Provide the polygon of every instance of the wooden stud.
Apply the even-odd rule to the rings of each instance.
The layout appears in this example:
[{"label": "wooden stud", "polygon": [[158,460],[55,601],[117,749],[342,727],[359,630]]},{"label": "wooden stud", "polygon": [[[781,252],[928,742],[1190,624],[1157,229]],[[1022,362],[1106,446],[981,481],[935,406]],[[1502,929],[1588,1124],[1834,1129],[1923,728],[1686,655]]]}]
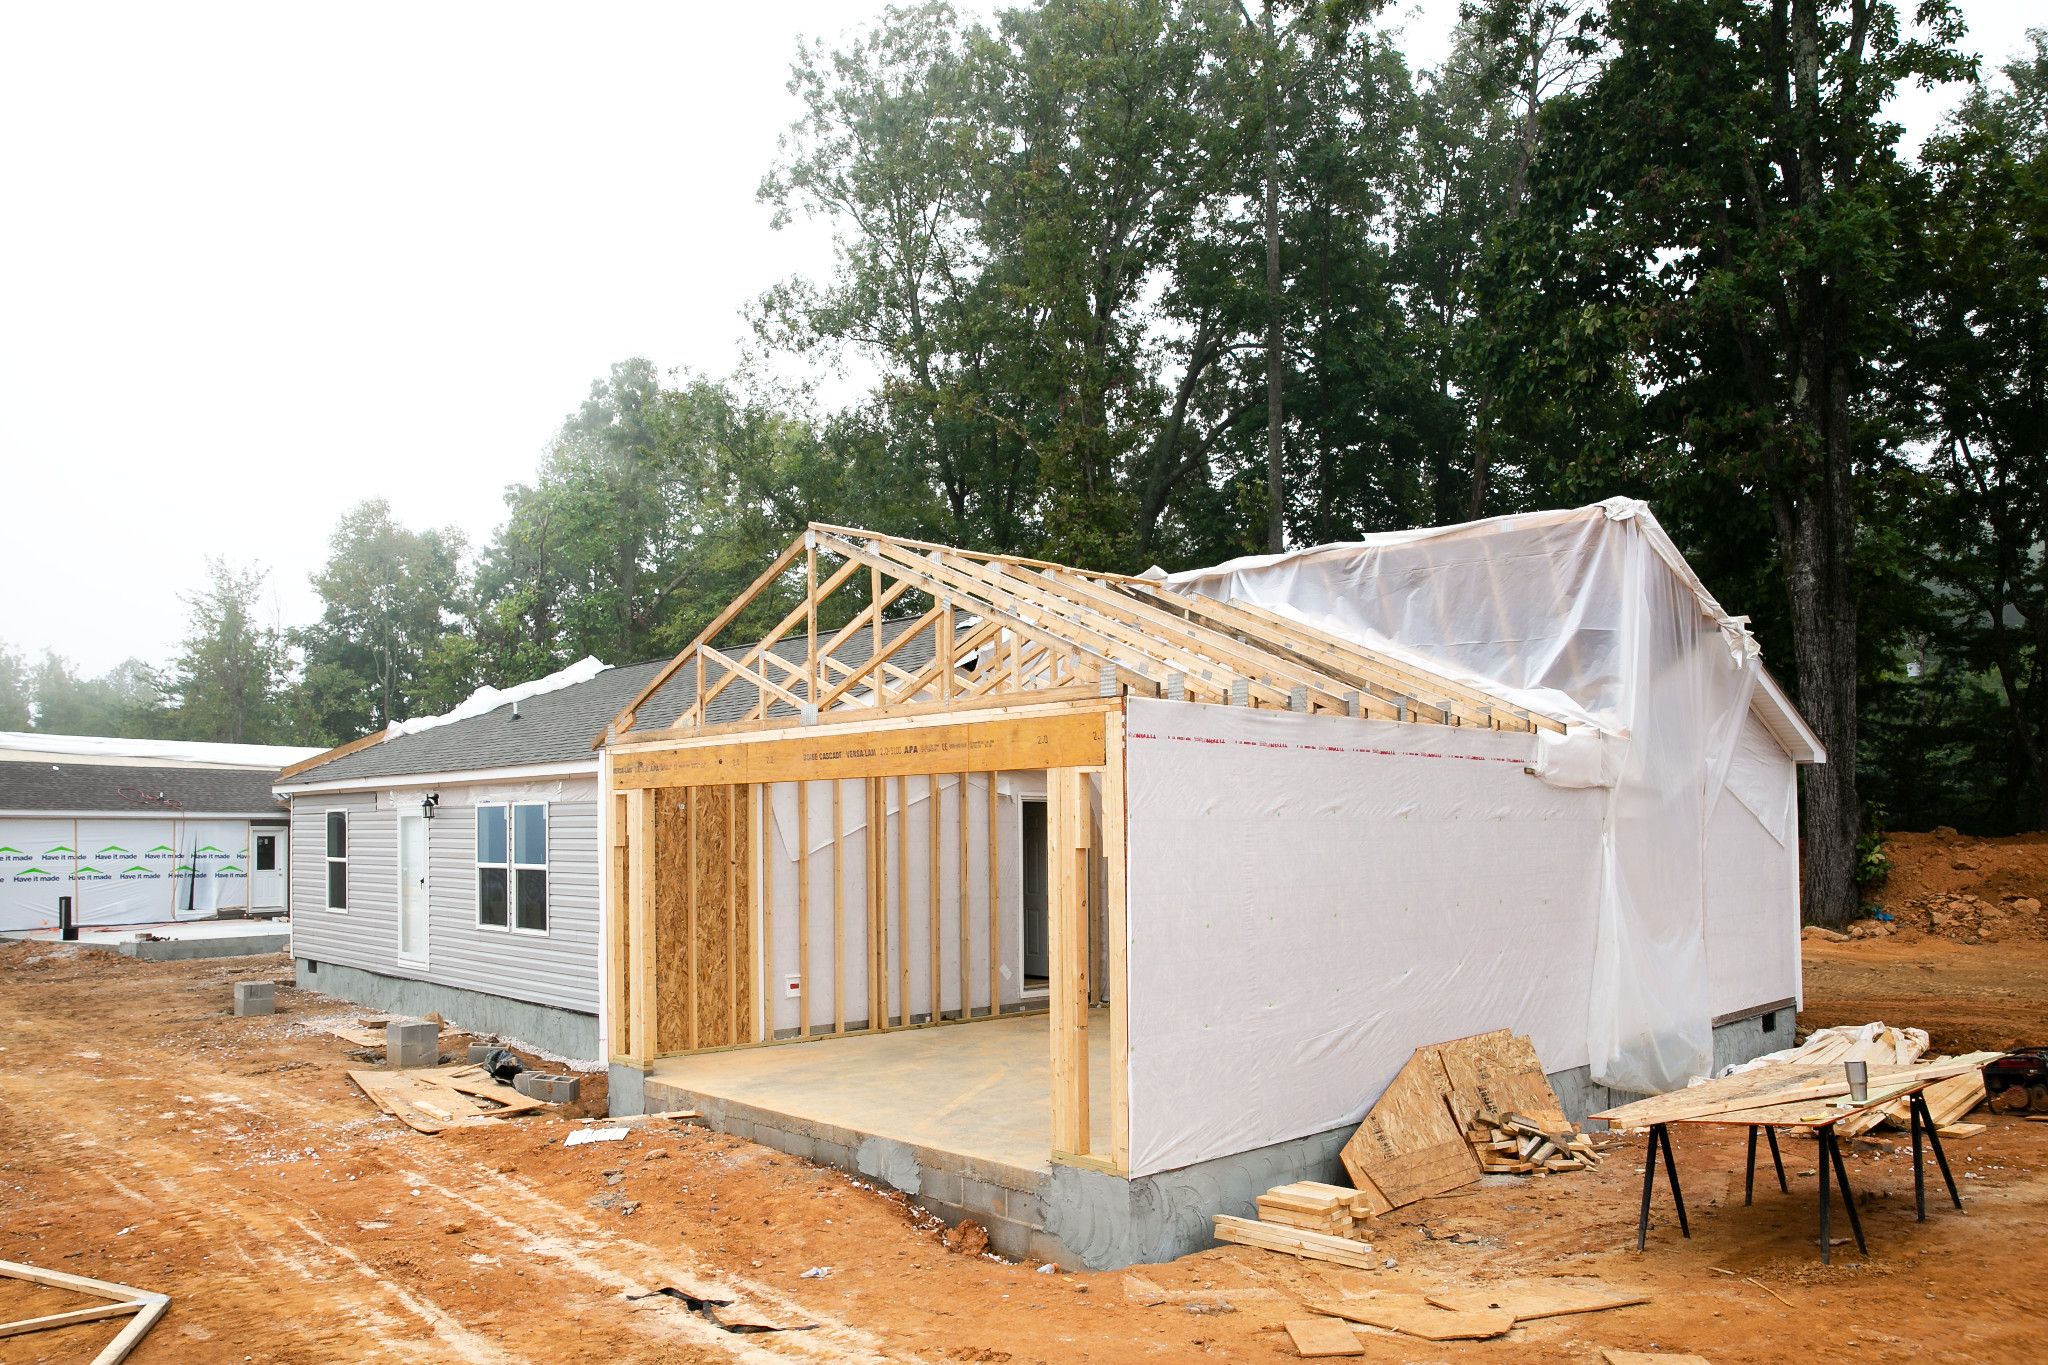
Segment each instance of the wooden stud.
[{"label": "wooden stud", "polygon": [[742,1024],[740,1010],[738,955],[740,946],[738,908],[738,871],[741,855],[739,844],[737,815],[741,788],[736,784],[728,784],[726,812],[726,853],[727,869],[725,906],[726,914],[726,987],[728,1003],[728,1027],[726,1037],[729,1043],[742,1042]]},{"label": "wooden stud", "polygon": [[971,875],[969,855],[970,794],[970,774],[961,771],[958,775],[958,901],[956,913],[959,930],[960,1019],[973,1018],[971,998]]},{"label": "wooden stud", "polygon": [[800,781],[795,784],[798,798],[798,907],[799,966],[798,981],[799,1037],[810,1037],[810,976],[811,962],[810,939],[810,864],[808,783]]},{"label": "wooden stud", "polygon": [[907,895],[909,850],[907,815],[907,778],[899,774],[895,779],[897,810],[896,903],[897,908],[898,1008],[899,1023],[907,1028],[911,1021],[910,986],[910,943],[908,899]]},{"label": "wooden stud", "polygon": [[999,872],[998,775],[994,770],[986,773],[987,789],[987,891],[989,1010],[991,1017],[1000,1016],[1000,931],[999,927],[1000,881]]},{"label": "wooden stud", "polygon": [[655,835],[655,791],[643,789],[627,792],[630,824],[629,861],[631,1013],[628,1058],[638,1067],[647,1068],[655,1054],[655,968],[653,867]]},{"label": "wooden stud", "polygon": [[887,1008],[886,987],[887,972],[886,907],[886,812],[884,808],[885,778],[871,777],[865,784],[866,808],[866,925],[867,991],[869,1028],[879,1030],[886,1027]]},{"label": "wooden stud", "polygon": [[1087,970],[1084,819],[1086,799],[1083,774],[1068,767],[1048,772],[1049,896],[1051,1095],[1052,1145],[1055,1153],[1085,1156],[1089,1150],[1087,1047]]},{"label": "wooden stud", "polygon": [[832,899],[833,1033],[845,1033],[844,884],[842,846],[843,838],[842,783],[836,779],[832,784]]},{"label": "wooden stud", "polygon": [[927,1022],[936,1024],[942,1017],[942,973],[940,879],[941,875],[940,792],[938,775],[927,775],[927,804],[928,852],[927,879],[929,908],[929,1006]]},{"label": "wooden stud", "polygon": [[752,842],[757,876],[760,929],[756,951],[760,966],[761,992],[759,1042],[774,1037],[774,1006],[778,996],[773,987],[775,959],[773,928],[774,897],[773,866],[777,856],[772,831],[772,787],[760,784],[752,789],[759,794]]},{"label": "wooden stud", "polygon": [[699,1012],[701,982],[699,971],[699,914],[698,895],[700,846],[698,822],[701,788],[691,787],[684,790],[685,833],[682,854],[685,891],[686,976],[685,980],[687,1049],[695,1051],[700,1045]]},{"label": "wooden stud", "polygon": [[819,672],[819,658],[817,646],[817,605],[818,597],[817,560],[815,536],[808,532],[805,536],[806,552],[806,613],[807,647],[806,695],[814,704],[818,694]]}]

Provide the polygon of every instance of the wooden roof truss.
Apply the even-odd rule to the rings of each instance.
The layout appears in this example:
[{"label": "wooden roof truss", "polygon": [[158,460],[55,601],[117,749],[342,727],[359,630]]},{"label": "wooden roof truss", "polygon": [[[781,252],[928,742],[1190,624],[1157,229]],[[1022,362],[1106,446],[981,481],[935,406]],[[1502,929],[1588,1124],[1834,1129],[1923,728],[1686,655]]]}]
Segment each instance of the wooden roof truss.
[{"label": "wooden roof truss", "polygon": [[[694,698],[667,735],[812,723],[828,713],[928,710],[1128,693],[1269,709],[1523,731],[1563,729],[1559,722],[1253,604],[1177,592],[1149,579],[1085,571],[1040,560],[970,551],[846,527],[813,523],[617,716],[607,738],[626,739],[644,703],[683,669],[694,670]],[[717,643],[745,609],[800,572],[803,596],[760,641],[744,647]],[[842,592],[859,603],[842,626],[821,631],[821,608]],[[737,712],[727,692],[742,682],[752,701]]]}]

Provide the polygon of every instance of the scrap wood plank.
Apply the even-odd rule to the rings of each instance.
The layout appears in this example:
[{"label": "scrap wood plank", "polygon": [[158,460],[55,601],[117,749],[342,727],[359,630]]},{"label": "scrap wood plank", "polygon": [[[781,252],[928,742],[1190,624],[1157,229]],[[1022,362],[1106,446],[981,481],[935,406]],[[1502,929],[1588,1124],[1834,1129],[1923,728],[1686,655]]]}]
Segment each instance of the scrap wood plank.
[{"label": "scrap wood plank", "polygon": [[450,1068],[421,1068],[399,1073],[473,1097],[492,1101],[501,1107],[491,1112],[499,1117],[545,1109],[545,1104],[495,1080],[478,1065]]},{"label": "scrap wood plank", "polygon": [[1365,1349],[1354,1330],[1343,1322],[1329,1317],[1287,1321],[1283,1327],[1300,1358],[1321,1358],[1363,1355]]},{"label": "scrap wood plank", "polygon": [[1557,1283],[1518,1281],[1480,1288],[1427,1294],[1428,1302],[1438,1307],[1458,1311],[1506,1310],[1513,1314],[1516,1321],[1593,1312],[1649,1303],[1648,1295],[1602,1287],[1588,1287]]},{"label": "scrap wood plank", "polygon": [[1516,1321],[1512,1313],[1501,1308],[1470,1311],[1442,1309],[1431,1304],[1422,1294],[1378,1293],[1370,1296],[1331,1302],[1311,1302],[1306,1305],[1313,1310],[1351,1321],[1433,1341],[1476,1340],[1500,1336],[1512,1329]]},{"label": "scrap wood plank", "polygon": [[[1741,1123],[1755,1111],[1835,1098],[1849,1093],[1840,1065],[1786,1065],[1760,1068],[1611,1108],[1590,1117],[1607,1121],[1614,1128],[1638,1128],[1660,1123],[1710,1119]],[[1872,1093],[1882,1102],[1886,1090],[1925,1079],[1943,1080],[1972,1073],[2002,1053],[1976,1053],[1939,1063],[1910,1066],[1870,1065],[1869,1076]]]},{"label": "scrap wood plank", "polygon": [[1370,1245],[1350,1239],[1303,1229],[1290,1228],[1227,1215],[1214,1215],[1214,1234],[1218,1241],[1237,1244],[1367,1270],[1378,1267]]},{"label": "scrap wood plank", "polygon": [[1374,1215],[1480,1179],[1479,1163],[1444,1097],[1446,1085],[1442,1060],[1437,1047],[1418,1048],[1375,1103],[1339,1155],[1359,1192],[1377,1194],[1385,1207],[1373,1206]]},{"label": "scrap wood plank", "polygon": [[[451,1126],[469,1126],[546,1107],[539,1102],[489,1082],[448,1073],[467,1069],[421,1069],[399,1071],[351,1070],[347,1074],[362,1092],[382,1109],[415,1130],[431,1135]],[[516,1103],[495,1103],[500,1090]]]},{"label": "scrap wood plank", "polygon": [[[168,1295],[9,1261],[0,1261],[0,1277],[19,1279],[47,1287],[65,1289],[114,1301],[107,1316],[128,1315],[128,1321],[92,1360],[92,1365],[119,1365],[165,1313],[171,1300]],[[92,1310],[76,1310],[10,1324],[11,1332],[0,1332],[0,1336],[57,1328],[89,1320],[85,1315]]]}]

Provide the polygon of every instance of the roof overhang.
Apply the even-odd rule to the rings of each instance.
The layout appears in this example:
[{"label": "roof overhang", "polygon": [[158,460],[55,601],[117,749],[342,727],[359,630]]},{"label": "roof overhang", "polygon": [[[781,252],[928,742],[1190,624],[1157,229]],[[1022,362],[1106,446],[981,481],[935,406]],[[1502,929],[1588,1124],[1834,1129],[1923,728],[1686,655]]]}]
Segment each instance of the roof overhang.
[{"label": "roof overhang", "polygon": [[1787,754],[1796,764],[1822,764],[1828,762],[1825,748],[1769,671],[1758,664],[1758,683],[1752,695],[1750,710],[1774,737]]},{"label": "roof overhang", "polygon": [[288,813],[281,808],[260,812],[219,812],[172,810],[165,808],[123,808],[119,809],[77,809],[55,810],[31,809],[0,809],[0,818],[49,819],[203,820],[232,821],[283,821]]},{"label": "roof overhang", "polygon": [[517,781],[587,775],[595,776],[599,770],[597,754],[589,757],[548,763],[476,769],[367,776],[299,783],[280,783],[274,789],[281,798],[310,794],[349,791],[375,791],[396,788]]}]

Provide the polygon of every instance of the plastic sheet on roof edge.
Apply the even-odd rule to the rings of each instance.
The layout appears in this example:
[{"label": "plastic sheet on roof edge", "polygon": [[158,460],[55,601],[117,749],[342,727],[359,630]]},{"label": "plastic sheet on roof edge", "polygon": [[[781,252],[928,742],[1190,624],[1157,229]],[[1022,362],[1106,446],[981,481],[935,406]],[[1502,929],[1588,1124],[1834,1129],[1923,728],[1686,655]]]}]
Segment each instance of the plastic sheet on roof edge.
[{"label": "plastic sheet on roof edge", "polygon": [[1169,587],[1253,602],[1563,720],[1576,732],[1539,742],[1534,766],[1542,779],[1561,787],[1601,787],[1606,793],[1587,1040],[1593,1078],[1616,1089],[1649,1094],[1673,1088],[1711,1068],[1712,1047],[1704,931],[1704,825],[1729,771],[1761,666],[1745,618],[1728,616],[1687,565],[1644,502],[1618,498],[1587,507],[1501,517],[1451,527],[1411,530],[1162,576]]}]

